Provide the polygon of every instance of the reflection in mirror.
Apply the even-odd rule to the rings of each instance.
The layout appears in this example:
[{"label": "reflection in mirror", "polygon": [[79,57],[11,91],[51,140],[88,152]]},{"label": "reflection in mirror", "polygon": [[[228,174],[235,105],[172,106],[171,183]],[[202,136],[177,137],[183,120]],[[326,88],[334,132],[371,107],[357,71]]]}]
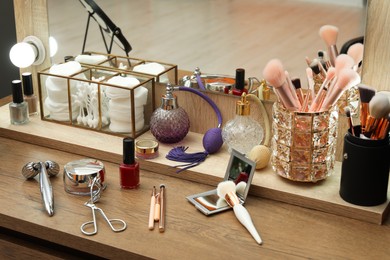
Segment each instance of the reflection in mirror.
[{"label": "reflection in mirror", "polygon": [[[119,27],[117,27],[99,6],[92,0],[80,0],[80,2],[84,7],[88,13],[88,17],[87,22],[82,49],[82,53],[84,53],[88,34],[89,30],[90,19],[92,18],[96,21],[99,26],[99,28],[107,53],[110,54],[112,50],[114,40],[120,48],[125,51],[126,57],[132,48],[129,43],[122,33]],[[112,39],[108,45],[105,34]]]},{"label": "reflection in mirror", "polygon": [[[247,158],[245,156],[234,150],[232,151],[228,166],[225,174],[224,181],[233,181],[236,185],[236,192],[241,204],[244,204],[247,197],[252,180],[255,170],[255,163]],[[189,196],[186,198],[197,208],[206,215],[214,214],[218,212],[224,211],[230,208],[225,200],[219,198],[217,194],[217,190],[215,189],[206,192]]]},{"label": "reflection in mirror", "polygon": [[[179,65],[179,69],[192,72],[196,67],[200,67],[204,73],[211,73],[234,76],[235,68],[245,68],[247,77],[256,77],[261,79],[264,66],[271,58],[280,58],[292,77],[300,77],[305,84],[306,56],[313,58],[319,49],[326,49],[325,45],[317,32],[323,24],[333,24],[339,27],[340,31],[337,44],[340,48],[343,43],[352,38],[363,35],[365,10],[362,6],[362,1],[354,0],[335,1],[319,0],[315,1],[299,0],[290,1],[284,0],[251,0],[229,1],[220,0],[190,1],[177,0],[165,1],[156,1],[94,0],[100,7],[121,29],[124,35],[131,35],[132,57],[166,62]],[[80,48],[82,44],[86,19],[85,12],[78,1],[68,1],[48,0],[50,34],[59,41],[59,51],[52,61],[62,62],[64,56],[80,54]],[[88,51],[104,52],[97,23],[92,23],[88,37]],[[119,54],[123,51],[114,45],[112,53]],[[354,5],[347,6],[348,2]]]}]

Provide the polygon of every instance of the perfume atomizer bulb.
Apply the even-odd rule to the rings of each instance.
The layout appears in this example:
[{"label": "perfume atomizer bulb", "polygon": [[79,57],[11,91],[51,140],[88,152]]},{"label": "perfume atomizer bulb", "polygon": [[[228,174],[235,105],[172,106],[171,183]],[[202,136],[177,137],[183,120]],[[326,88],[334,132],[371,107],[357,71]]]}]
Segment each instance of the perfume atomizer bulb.
[{"label": "perfume atomizer bulb", "polygon": [[54,198],[52,188],[52,186],[50,182],[49,177],[57,175],[59,172],[59,166],[56,162],[52,161],[48,161],[44,162],[30,162],[25,165],[22,169],[22,175],[27,179],[31,179],[35,177],[35,176],[39,174],[39,182],[42,199],[44,203],[45,208],[49,216],[54,215]]}]

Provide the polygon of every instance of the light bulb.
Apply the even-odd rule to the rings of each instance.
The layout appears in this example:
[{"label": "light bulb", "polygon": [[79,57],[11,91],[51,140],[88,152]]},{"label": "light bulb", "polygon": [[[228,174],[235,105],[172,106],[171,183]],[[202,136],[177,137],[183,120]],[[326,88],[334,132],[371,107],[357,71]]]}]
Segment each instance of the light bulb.
[{"label": "light bulb", "polygon": [[46,52],[43,44],[41,40],[34,36],[28,36],[23,39],[23,41],[14,45],[11,49],[9,54],[11,62],[16,66],[20,68],[24,68],[28,67],[32,65],[38,65],[42,64],[45,59]]},{"label": "light bulb", "polygon": [[36,52],[31,44],[25,42],[21,42],[14,45],[11,49],[9,54],[11,62],[16,66],[20,68],[25,68],[31,66],[34,62],[36,58]]},{"label": "light bulb", "polygon": [[49,39],[49,45],[50,53],[50,57],[55,57],[53,56],[57,53],[58,49],[58,45],[56,39],[54,37],[50,36]]}]

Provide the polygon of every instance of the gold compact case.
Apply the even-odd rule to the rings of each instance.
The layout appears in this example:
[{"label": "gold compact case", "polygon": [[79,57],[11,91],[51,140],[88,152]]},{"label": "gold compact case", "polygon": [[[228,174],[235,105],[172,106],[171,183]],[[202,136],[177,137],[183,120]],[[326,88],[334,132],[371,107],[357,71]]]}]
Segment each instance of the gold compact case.
[{"label": "gold compact case", "polygon": [[[223,181],[233,181],[236,185],[236,193],[240,204],[244,204],[247,197],[252,180],[255,170],[256,164],[251,160],[244,156],[244,155],[233,149],[232,151],[228,166]],[[217,189],[212,190],[201,193],[188,196],[187,200],[191,203],[200,211],[205,215],[209,215],[221,212],[232,208],[227,204],[225,200],[219,198],[217,193]]]},{"label": "gold compact case", "polygon": [[158,157],[159,153],[158,151],[159,147],[159,143],[157,141],[150,139],[140,139],[135,142],[135,145],[136,157],[140,159],[153,159],[157,157]]},{"label": "gold compact case", "polygon": [[[91,195],[91,187],[93,182],[95,178],[99,178],[100,184],[104,191],[106,185],[104,182],[105,173],[105,169],[104,164],[100,161],[93,159],[82,159],[80,160],[72,161],[68,163],[64,166],[63,179],[65,191],[71,194],[76,195]],[[94,188],[93,192],[101,192],[96,189],[96,191]]]}]

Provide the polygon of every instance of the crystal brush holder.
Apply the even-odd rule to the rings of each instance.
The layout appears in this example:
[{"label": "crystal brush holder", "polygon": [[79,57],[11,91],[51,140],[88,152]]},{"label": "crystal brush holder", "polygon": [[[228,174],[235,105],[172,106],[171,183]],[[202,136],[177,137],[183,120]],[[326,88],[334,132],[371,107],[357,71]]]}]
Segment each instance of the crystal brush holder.
[{"label": "crystal brush holder", "polygon": [[336,144],[338,116],[337,107],[335,106],[328,111],[312,113],[302,112],[292,112],[285,109],[276,101],[273,106],[273,125],[272,152],[271,162],[273,170],[279,175],[290,180],[305,182],[314,182],[327,178],[332,172],[334,167]]}]

